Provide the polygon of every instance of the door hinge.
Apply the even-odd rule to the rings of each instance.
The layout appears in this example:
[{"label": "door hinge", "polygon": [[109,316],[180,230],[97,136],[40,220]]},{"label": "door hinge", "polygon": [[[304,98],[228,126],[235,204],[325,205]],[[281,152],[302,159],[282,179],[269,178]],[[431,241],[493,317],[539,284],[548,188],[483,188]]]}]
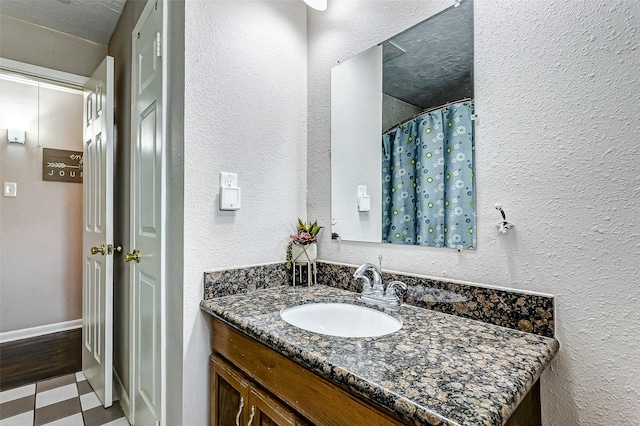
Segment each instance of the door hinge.
[{"label": "door hinge", "polygon": [[157,57],[161,57],[162,55],[162,44],[161,33],[159,32],[157,32],[156,43],[156,55]]}]

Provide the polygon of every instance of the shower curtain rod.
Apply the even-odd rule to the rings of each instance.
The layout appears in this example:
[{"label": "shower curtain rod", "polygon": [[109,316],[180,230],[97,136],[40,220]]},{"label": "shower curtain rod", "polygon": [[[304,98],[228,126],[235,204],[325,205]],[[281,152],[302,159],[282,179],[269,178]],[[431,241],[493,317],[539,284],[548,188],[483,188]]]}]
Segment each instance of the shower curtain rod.
[{"label": "shower curtain rod", "polygon": [[391,128],[385,132],[383,132],[383,135],[395,129],[404,123],[413,119],[421,115],[458,103],[469,101],[473,101],[473,98],[461,98],[463,99],[448,102],[444,104],[434,107],[426,109],[414,115],[410,118],[404,120]]}]

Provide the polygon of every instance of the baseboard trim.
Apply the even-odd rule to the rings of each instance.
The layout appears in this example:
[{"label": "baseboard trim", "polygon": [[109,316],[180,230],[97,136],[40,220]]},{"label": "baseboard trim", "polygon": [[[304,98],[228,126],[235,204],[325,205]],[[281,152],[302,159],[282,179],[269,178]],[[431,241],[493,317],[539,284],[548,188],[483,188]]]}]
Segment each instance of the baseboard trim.
[{"label": "baseboard trim", "polygon": [[24,339],[70,330],[82,327],[82,319],[75,320],[57,323],[22,329],[9,331],[0,333],[0,343],[4,343]]},{"label": "baseboard trim", "polygon": [[74,373],[82,369],[82,332],[81,328],[73,329],[4,343],[0,344],[0,391],[62,375]]},{"label": "baseboard trim", "polygon": [[113,373],[113,381],[114,389],[119,399],[121,407],[130,424],[131,424],[131,407],[128,393],[127,393],[121,380],[116,370],[114,368]]}]

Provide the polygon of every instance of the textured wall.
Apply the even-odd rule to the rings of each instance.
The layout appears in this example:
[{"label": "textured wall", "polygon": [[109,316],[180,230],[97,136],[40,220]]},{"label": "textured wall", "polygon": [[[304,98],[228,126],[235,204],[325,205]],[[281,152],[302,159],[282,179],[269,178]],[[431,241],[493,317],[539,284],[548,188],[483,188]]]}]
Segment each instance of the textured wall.
[{"label": "textured wall", "polygon": [[[82,225],[82,184],[42,181],[42,150],[32,148],[39,142],[48,148],[82,151],[82,114],[83,100],[81,92],[41,85],[39,96],[36,82],[25,83],[0,79],[0,182],[17,182],[17,198],[0,197],[0,215],[2,219],[0,230],[0,332],[15,330],[75,320],[82,318]],[[26,131],[25,145],[7,143],[7,128],[20,128]]]},{"label": "textured wall", "polygon": [[[281,261],[285,258],[286,245],[298,216],[305,217],[306,161],[306,17],[304,3],[297,1],[185,1],[185,14],[184,257],[184,336],[183,425],[205,425],[208,413],[208,357],[210,353],[210,338],[207,316],[198,309],[203,293],[203,271]],[[221,171],[238,173],[239,185],[242,189],[242,209],[235,212],[218,211],[219,175]]]},{"label": "textured wall", "polygon": [[107,53],[107,46],[91,42],[0,14],[0,57],[40,66],[61,71],[88,77],[92,75],[94,70],[100,65]]},{"label": "textured wall", "polygon": [[[638,60],[640,4],[634,0],[622,0],[615,3],[553,0],[543,3],[475,0],[475,78],[476,110],[480,117],[477,129],[478,250],[459,253],[453,250],[342,242],[332,242],[326,232],[320,243],[320,258],[355,264],[374,260],[382,252],[385,268],[546,293],[556,294],[556,332],[562,348],[542,378],[543,417],[545,425],[631,424],[640,417],[640,346],[636,327],[640,322],[640,243],[639,219],[640,201],[640,117]],[[424,2],[364,2],[334,0],[325,14],[310,12],[308,24],[309,133],[308,214],[329,225],[330,216],[329,145],[330,141],[329,76],[331,66],[409,26],[429,14]],[[499,215],[492,205],[502,201],[508,217],[517,227],[506,236],[495,235]]]}]

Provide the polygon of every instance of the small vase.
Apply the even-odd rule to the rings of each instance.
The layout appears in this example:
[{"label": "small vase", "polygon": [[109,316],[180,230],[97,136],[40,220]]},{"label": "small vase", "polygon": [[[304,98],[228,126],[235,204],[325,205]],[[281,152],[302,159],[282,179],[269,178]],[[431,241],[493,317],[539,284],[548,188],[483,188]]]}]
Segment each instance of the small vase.
[{"label": "small vase", "polygon": [[313,261],[317,259],[317,243],[312,243],[304,245],[292,244],[291,248],[291,252],[292,256],[291,258],[292,262],[301,263],[307,263]]}]

